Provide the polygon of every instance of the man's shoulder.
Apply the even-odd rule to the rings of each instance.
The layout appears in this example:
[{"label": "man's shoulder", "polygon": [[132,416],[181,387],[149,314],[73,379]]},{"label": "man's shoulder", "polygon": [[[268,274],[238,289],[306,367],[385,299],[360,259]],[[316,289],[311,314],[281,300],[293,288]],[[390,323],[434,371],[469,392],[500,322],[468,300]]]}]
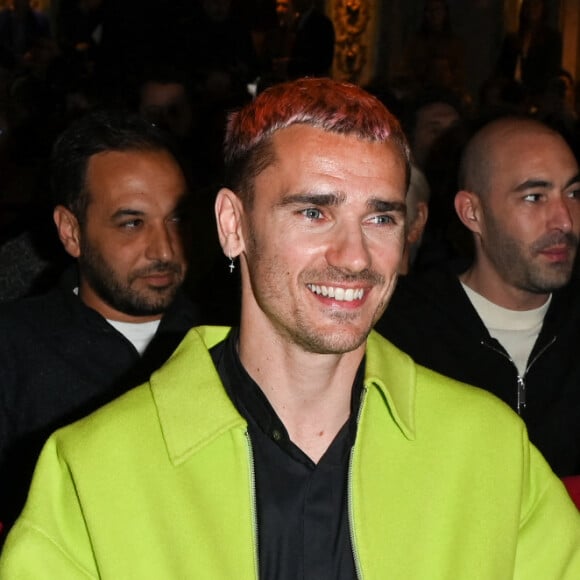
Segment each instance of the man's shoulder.
[{"label": "man's shoulder", "polygon": [[167,328],[169,330],[187,328],[202,324],[205,318],[205,313],[202,305],[192,301],[189,297],[183,290],[179,290],[171,304],[163,315],[161,329]]},{"label": "man's shoulder", "polygon": [[478,414],[485,409],[492,417],[498,412],[505,413],[519,422],[520,420],[510,407],[503,401],[487,390],[458,380],[421,365],[417,363],[416,367],[417,375],[417,389],[424,391],[425,396],[432,400],[433,405],[438,404],[444,412],[450,400],[455,401],[457,409],[464,411],[472,407]]},{"label": "man's shoulder", "polygon": [[[444,269],[434,269],[400,278],[392,297],[383,315],[376,325],[377,330],[404,350],[408,350],[415,342],[422,344],[432,341],[433,336],[442,333],[455,335],[454,328],[461,335],[468,329],[480,331],[480,324],[476,313],[462,287],[457,274],[450,269]],[[407,340],[412,343],[407,345]]]},{"label": "man's shoulder", "polygon": [[0,304],[0,328],[8,326],[13,330],[23,327],[46,328],[54,328],[54,324],[60,322],[62,325],[63,319],[67,312],[66,303],[62,292],[60,288],[56,287],[46,293],[41,295],[22,298]]},{"label": "man's shoulder", "polygon": [[[206,435],[226,415],[238,418],[223,388],[209,352],[210,348],[225,338],[229,329],[222,327],[194,327],[187,334],[176,350],[162,367],[155,371],[147,382],[133,388],[80,420],[57,431],[53,436],[58,446],[75,455],[85,453],[88,448],[104,450],[108,441],[117,441],[125,448],[132,445],[142,445],[144,440],[159,441],[158,433],[163,432],[164,437],[180,439],[187,433],[187,437],[194,437],[198,431]],[[167,440],[167,444],[170,448],[172,443]]]},{"label": "man's shoulder", "polygon": [[497,413],[503,413],[510,421],[519,419],[507,404],[488,391],[460,381],[419,364],[409,355],[376,332],[369,337],[369,347],[367,351],[371,372],[377,376],[381,376],[388,389],[403,391],[400,398],[413,397],[417,406],[415,411],[420,412],[422,408],[429,414],[447,416],[458,412],[463,415],[468,411],[480,416],[492,417]]}]

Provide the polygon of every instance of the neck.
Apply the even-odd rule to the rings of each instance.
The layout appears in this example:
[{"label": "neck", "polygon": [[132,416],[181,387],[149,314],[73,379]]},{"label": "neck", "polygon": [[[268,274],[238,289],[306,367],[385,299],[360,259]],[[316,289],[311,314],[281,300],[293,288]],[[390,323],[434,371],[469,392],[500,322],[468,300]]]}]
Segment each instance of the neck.
[{"label": "neck", "polygon": [[242,316],[240,331],[239,353],[241,362],[248,373],[259,386],[287,429],[291,440],[314,461],[318,461],[350,416],[352,388],[356,373],[364,355],[364,345],[352,352],[338,355],[319,354],[306,352],[303,348],[272,332],[260,332],[256,324],[246,325]]},{"label": "neck", "polygon": [[476,262],[472,267],[462,274],[459,278],[464,284],[491,302],[501,307],[512,310],[523,311],[538,308],[544,304],[549,297],[549,293],[541,294],[533,293],[516,287],[508,283],[492,268],[481,268]]}]

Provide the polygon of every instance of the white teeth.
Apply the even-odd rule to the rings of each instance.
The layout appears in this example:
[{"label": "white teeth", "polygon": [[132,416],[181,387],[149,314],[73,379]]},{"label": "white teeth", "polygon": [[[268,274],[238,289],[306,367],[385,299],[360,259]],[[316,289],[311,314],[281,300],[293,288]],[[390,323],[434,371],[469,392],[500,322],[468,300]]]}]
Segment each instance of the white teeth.
[{"label": "white teeth", "polygon": [[308,288],[315,293],[327,297],[333,298],[338,301],[345,301],[349,302],[362,299],[364,293],[364,289],[356,289],[350,288],[346,289],[341,287],[323,286],[311,284],[307,284]]}]

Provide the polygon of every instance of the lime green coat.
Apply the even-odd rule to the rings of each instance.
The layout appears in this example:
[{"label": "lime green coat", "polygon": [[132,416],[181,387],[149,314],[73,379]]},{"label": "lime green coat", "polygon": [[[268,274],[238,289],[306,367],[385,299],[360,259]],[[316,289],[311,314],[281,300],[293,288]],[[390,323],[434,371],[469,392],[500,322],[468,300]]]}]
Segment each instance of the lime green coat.
[{"label": "lime green coat", "polygon": [[[39,461],[27,505],[8,538],[0,563],[0,577],[4,580],[53,579],[154,580],[255,580],[258,571],[252,457],[246,426],[224,391],[206,348],[224,339],[228,329],[203,327],[192,330],[169,361],[145,384],[81,421],[57,432],[49,439]],[[537,451],[529,444],[523,423],[504,404],[487,393],[460,384],[418,366],[374,332],[368,342],[364,398],[350,472],[349,504],[354,550],[361,580],[503,580],[507,579],[574,580],[580,579],[580,516],[561,485]]]}]

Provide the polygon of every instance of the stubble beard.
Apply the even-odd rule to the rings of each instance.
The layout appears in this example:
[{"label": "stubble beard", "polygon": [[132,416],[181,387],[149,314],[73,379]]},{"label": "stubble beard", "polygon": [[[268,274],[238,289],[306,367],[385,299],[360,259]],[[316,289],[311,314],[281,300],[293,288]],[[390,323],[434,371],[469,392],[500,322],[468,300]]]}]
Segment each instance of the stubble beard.
[{"label": "stubble beard", "polygon": [[[488,228],[487,254],[497,270],[503,279],[511,282],[514,287],[532,294],[548,294],[566,285],[571,277],[578,240],[577,236],[570,232],[555,232],[544,235],[528,247],[509,235],[487,211],[486,220]],[[564,244],[569,248],[569,260],[558,263],[542,263],[540,253],[547,248]]]},{"label": "stubble beard", "polygon": [[[119,276],[106,262],[100,253],[83,238],[78,270],[92,289],[102,300],[117,311],[132,316],[151,316],[163,314],[174,299],[183,279],[183,268],[178,263],[156,261],[146,268],[127,274],[126,280],[122,280]],[[153,274],[157,272],[173,272],[176,276],[174,285],[163,287],[151,287],[147,290],[139,291],[132,286],[135,280],[143,276]]]},{"label": "stubble beard", "polygon": [[[252,289],[255,301],[279,334],[289,341],[301,347],[304,351],[316,354],[343,354],[354,351],[365,342],[372,328],[386,307],[387,298],[381,303],[368,327],[360,332],[353,332],[351,324],[361,315],[357,312],[337,311],[319,315],[331,319],[334,323],[335,332],[329,333],[321,331],[316,321],[312,321],[298,304],[291,305],[290,296],[284,293],[282,280],[290,274],[280,265],[281,261],[274,257],[266,259],[262,257],[257,240],[251,232],[246,249],[249,276],[249,285]],[[374,288],[382,288],[385,283],[384,277],[374,271],[366,270],[355,275],[345,273],[335,268],[329,267],[326,271],[314,270],[302,272],[299,277],[299,285],[306,287],[306,282],[324,280],[329,283],[359,282],[369,284]],[[258,280],[266,281],[260,286]],[[285,308],[276,307],[285,303]]]}]

